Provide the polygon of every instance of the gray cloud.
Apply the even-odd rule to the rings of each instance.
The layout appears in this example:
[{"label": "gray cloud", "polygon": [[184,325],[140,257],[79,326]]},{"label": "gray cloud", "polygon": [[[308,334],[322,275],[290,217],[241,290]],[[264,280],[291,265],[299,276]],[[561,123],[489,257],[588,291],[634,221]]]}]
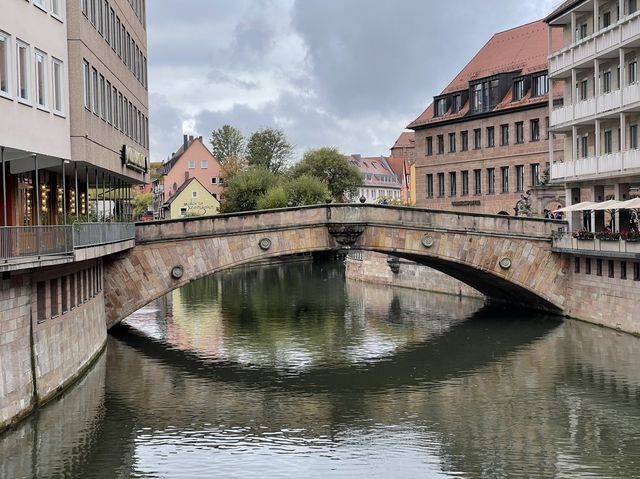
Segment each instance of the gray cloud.
[{"label": "gray cloud", "polygon": [[148,3],[152,158],[164,158],[180,143],[182,130],[208,137],[211,131],[226,123],[234,124],[247,134],[264,125],[283,128],[300,152],[311,147],[333,145],[349,153],[384,154],[407,123],[416,117],[495,32],[541,18],[550,11],[555,0],[516,2],[509,0],[451,0],[444,2],[429,0],[397,0],[384,2],[357,0],[183,0],[177,8],[172,0],[156,0]]}]

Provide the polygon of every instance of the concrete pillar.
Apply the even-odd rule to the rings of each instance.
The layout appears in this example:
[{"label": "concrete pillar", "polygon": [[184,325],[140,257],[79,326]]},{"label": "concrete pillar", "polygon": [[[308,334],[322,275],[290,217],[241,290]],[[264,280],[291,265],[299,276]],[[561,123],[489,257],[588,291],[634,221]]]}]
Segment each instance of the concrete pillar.
[{"label": "concrete pillar", "polygon": [[74,162],[74,174],[75,188],[74,195],[75,201],[74,199],[74,204],[76,215],[76,221],[79,221],[79,188],[78,175],[77,162]]},{"label": "concrete pillar", "polygon": [[593,31],[594,33],[598,31],[599,29],[599,0],[594,0],[594,8],[593,17],[594,15],[593,22]]},{"label": "concrete pillar", "polygon": [[39,181],[38,156],[34,154],[32,156],[34,160],[35,172],[34,190],[36,203],[36,225],[39,226],[41,225],[40,213],[41,203],[41,197],[40,190],[41,192]]},{"label": "concrete pillar", "polygon": [[571,13],[571,36],[573,40],[572,44],[573,43],[576,43],[578,40],[576,32],[576,12],[574,11],[572,12]]},{"label": "concrete pillar", "polygon": [[601,93],[601,89],[600,87],[601,83],[600,78],[600,61],[596,58],[594,61],[594,96],[596,107],[596,112],[598,111],[599,101],[599,97]]},{"label": "concrete pillar", "polygon": [[[591,211],[591,232],[597,232],[605,230],[605,220],[604,222],[605,212],[603,211]],[[591,189],[592,193],[592,200],[596,202],[601,202],[605,200],[604,193],[604,185],[593,185]]]},{"label": "concrete pillar", "polygon": [[[583,227],[582,216],[582,212],[570,212],[566,217],[568,224],[569,231],[574,231],[582,227]],[[565,188],[565,202],[567,206],[573,205],[581,202],[580,193],[580,188]]]},{"label": "concrete pillar", "polygon": [[621,112],[620,117],[620,142],[619,146],[620,158],[620,171],[624,170],[624,153],[627,149],[626,132],[627,125],[626,124],[626,114]]}]

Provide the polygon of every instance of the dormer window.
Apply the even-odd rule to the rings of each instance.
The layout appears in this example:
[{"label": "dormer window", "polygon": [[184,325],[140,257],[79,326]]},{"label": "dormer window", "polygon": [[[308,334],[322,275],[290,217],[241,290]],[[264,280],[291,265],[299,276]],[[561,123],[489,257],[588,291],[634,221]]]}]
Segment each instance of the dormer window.
[{"label": "dormer window", "polygon": [[544,95],[548,92],[548,76],[545,72],[544,74],[537,75],[533,77],[533,96],[536,97]]},{"label": "dormer window", "polygon": [[501,99],[499,89],[499,82],[497,79],[493,79],[478,83],[471,86],[472,98],[471,102],[474,113],[477,113],[489,111],[497,105]]},{"label": "dormer window", "polygon": [[522,100],[524,97],[525,92],[525,88],[524,79],[519,79],[521,80],[516,80],[514,83],[513,96],[513,100],[516,101]]},{"label": "dormer window", "polygon": [[440,99],[436,100],[435,111],[435,116],[439,117],[444,115],[446,111],[446,101],[445,97]]},{"label": "dormer window", "polygon": [[462,108],[462,96],[459,94],[457,94],[453,96],[452,101],[452,113],[456,113],[460,111]]}]

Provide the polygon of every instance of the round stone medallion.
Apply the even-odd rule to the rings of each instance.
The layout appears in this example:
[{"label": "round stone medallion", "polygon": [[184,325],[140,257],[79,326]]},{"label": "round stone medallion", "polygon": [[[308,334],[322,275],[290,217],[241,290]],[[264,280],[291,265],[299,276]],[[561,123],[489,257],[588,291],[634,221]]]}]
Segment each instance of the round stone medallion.
[{"label": "round stone medallion", "polygon": [[423,246],[427,248],[431,248],[434,244],[434,240],[431,236],[427,235],[426,235],[422,238],[421,242]]},{"label": "round stone medallion", "polygon": [[499,262],[499,266],[503,269],[508,269],[511,267],[512,263],[510,259],[506,257],[502,257]]},{"label": "round stone medallion", "polygon": [[272,244],[272,243],[270,239],[268,238],[264,238],[259,241],[259,247],[264,251],[269,250]]},{"label": "round stone medallion", "polygon": [[184,272],[184,268],[181,266],[174,266],[171,271],[171,276],[175,279],[179,279],[183,276]]}]

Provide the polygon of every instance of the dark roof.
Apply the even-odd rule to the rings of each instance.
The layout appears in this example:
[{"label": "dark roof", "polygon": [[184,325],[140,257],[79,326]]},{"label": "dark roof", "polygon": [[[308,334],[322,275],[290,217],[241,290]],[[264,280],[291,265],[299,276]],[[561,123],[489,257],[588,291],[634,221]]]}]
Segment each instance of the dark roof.
[{"label": "dark roof", "polygon": [[566,0],[553,10],[553,12],[547,16],[544,20],[544,22],[548,23],[554,19],[558,16],[563,14],[570,10],[575,6],[586,1],[587,0]]}]

